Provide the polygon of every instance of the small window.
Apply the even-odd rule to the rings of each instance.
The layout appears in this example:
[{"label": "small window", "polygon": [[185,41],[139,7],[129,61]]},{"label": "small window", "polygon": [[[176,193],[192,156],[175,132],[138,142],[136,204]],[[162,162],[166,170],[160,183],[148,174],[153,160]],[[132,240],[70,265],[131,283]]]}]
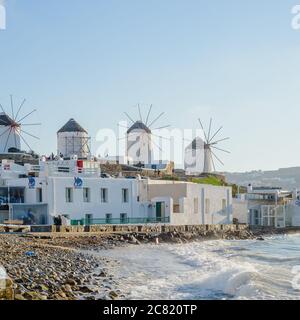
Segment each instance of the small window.
[{"label": "small window", "polygon": [[107,203],[108,201],[108,189],[106,188],[101,188],[101,202],[103,203]]},{"label": "small window", "polygon": [[66,202],[68,203],[72,203],[73,201],[73,189],[71,188],[66,188]]},{"label": "small window", "polygon": [[112,223],[112,214],[111,213],[107,213],[106,216],[106,223],[108,224]]},{"label": "small window", "polygon": [[210,213],[210,199],[205,199],[205,213],[208,214]]},{"label": "small window", "polygon": [[194,199],[194,213],[197,214],[199,213],[199,202],[197,197],[195,198]]},{"label": "small window", "polygon": [[90,202],[90,188],[83,188],[83,202]]},{"label": "small window", "polygon": [[37,203],[42,203],[43,201],[42,192],[42,188],[38,188],[36,189],[37,197]]},{"label": "small window", "polygon": [[137,196],[137,202],[140,202],[140,196]]},{"label": "small window", "polygon": [[121,213],[120,216],[120,222],[123,223],[127,223],[127,213]]},{"label": "small window", "polygon": [[129,202],[128,193],[128,189],[122,189],[122,202],[124,203],[128,203]]}]

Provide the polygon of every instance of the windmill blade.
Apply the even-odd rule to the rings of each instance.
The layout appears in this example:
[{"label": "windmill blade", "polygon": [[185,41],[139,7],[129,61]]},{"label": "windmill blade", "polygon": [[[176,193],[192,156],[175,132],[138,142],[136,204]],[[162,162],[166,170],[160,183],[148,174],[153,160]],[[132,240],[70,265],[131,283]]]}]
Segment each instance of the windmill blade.
[{"label": "windmill blade", "polygon": [[29,149],[29,150],[33,150],[32,149],[25,139],[21,134],[20,137],[27,146]]},{"label": "windmill blade", "polygon": [[165,126],[160,127],[152,129],[151,128],[152,131],[157,130],[158,130],[171,127],[171,125],[167,125]]},{"label": "windmill blade", "polygon": [[15,147],[17,150],[17,143],[16,134],[16,130],[17,129],[13,128],[14,133],[14,137]]},{"label": "windmill blade", "polygon": [[212,155],[211,153],[211,158],[214,170],[214,172],[216,172],[216,168],[214,160]]},{"label": "windmill blade", "polygon": [[11,126],[9,132],[9,133],[7,138],[5,146],[3,152],[5,152],[9,139],[11,134],[12,128]]},{"label": "windmill blade", "polygon": [[210,121],[208,135],[208,143],[210,140],[211,129],[212,123],[212,118],[210,118]]},{"label": "windmill blade", "polygon": [[127,112],[124,112],[124,113],[127,117],[128,119],[134,123],[136,122],[131,118]]},{"label": "windmill blade", "polygon": [[214,145],[218,143],[223,141],[228,140],[231,138],[229,137],[223,139],[210,143],[210,145]]},{"label": "windmill blade", "polygon": [[35,109],[29,113],[25,116],[19,120],[18,121],[19,123],[23,120],[30,116],[32,114],[38,110]]},{"label": "windmill blade", "polygon": [[5,122],[5,121],[0,119],[0,126],[1,124],[1,123],[6,126],[7,126],[7,122]]},{"label": "windmill blade", "polygon": [[14,119],[14,121],[17,121],[18,116],[20,112],[26,101],[26,99],[24,99],[21,104]]},{"label": "windmill blade", "polygon": [[6,113],[2,105],[0,103],[0,108],[2,109],[3,113]]},{"label": "windmill blade", "polygon": [[10,95],[11,108],[12,114],[12,119],[15,120],[14,113],[13,98],[13,97],[14,96]]},{"label": "windmill blade", "polygon": [[209,143],[212,141],[223,128],[222,125],[210,139]]},{"label": "windmill blade", "polygon": [[136,132],[132,132],[134,133],[130,133],[130,134],[125,136],[125,137],[118,138],[117,140],[121,140],[128,139],[126,138],[136,135],[137,136],[140,134]]},{"label": "windmill blade", "polygon": [[20,131],[38,140],[40,140],[40,138],[32,134],[27,132],[27,131],[22,130],[24,129],[20,129]]},{"label": "windmill blade", "polygon": [[140,117],[140,121],[143,122],[141,111],[140,104],[138,104],[139,115]]},{"label": "windmill blade", "polygon": [[163,151],[163,150],[157,143],[152,140],[152,142],[162,153]]},{"label": "windmill blade", "polygon": [[152,137],[153,136],[163,139],[170,141],[171,141],[171,138],[169,138],[157,135],[152,133]]},{"label": "windmill blade", "polygon": [[151,103],[147,116],[146,121],[147,122],[145,123],[147,127],[148,123],[150,115],[152,108],[153,105]]},{"label": "windmill blade", "polygon": [[148,127],[150,128],[153,124],[157,122],[165,113],[166,112],[162,112],[158,117],[154,119]]},{"label": "windmill blade", "polygon": [[224,163],[218,158],[214,152],[210,149],[211,152],[214,157],[224,166]]},{"label": "windmill blade", "polygon": [[209,143],[206,133],[200,118],[198,120],[200,124],[202,131],[203,131],[206,142],[207,143]]},{"label": "windmill blade", "polygon": [[231,152],[227,150],[220,148],[216,147],[212,145],[211,147],[220,151],[230,154]]},{"label": "windmill blade", "polygon": [[22,124],[22,126],[39,126],[43,124],[41,123],[33,123],[29,124]]},{"label": "windmill blade", "polygon": [[11,127],[8,127],[0,136],[1,137],[9,131]]}]

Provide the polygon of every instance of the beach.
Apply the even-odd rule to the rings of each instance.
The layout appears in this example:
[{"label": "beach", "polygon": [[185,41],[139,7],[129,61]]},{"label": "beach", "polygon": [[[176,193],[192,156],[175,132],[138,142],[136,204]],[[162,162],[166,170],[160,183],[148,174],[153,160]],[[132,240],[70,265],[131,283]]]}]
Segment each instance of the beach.
[{"label": "beach", "polygon": [[[189,233],[174,232],[170,233],[154,234],[132,233],[96,234],[0,234],[0,264],[4,267],[14,286],[14,299],[19,300],[100,300],[133,299],[234,299],[259,297],[259,293],[250,295],[250,290],[247,286],[247,295],[240,294],[243,283],[251,280],[253,275],[257,276],[257,260],[262,259],[276,261],[274,257],[269,257],[268,249],[277,251],[272,247],[282,241],[284,246],[290,244],[287,240],[300,241],[300,235],[274,235],[265,239],[249,231],[244,231],[238,235],[225,233],[219,234],[214,233],[201,236]],[[262,246],[266,252],[257,254],[254,263],[246,254]],[[282,271],[282,277],[290,276],[291,267],[300,261],[298,254],[287,272]],[[270,293],[260,298],[272,298]],[[297,295],[295,291],[291,296]],[[181,289],[176,287],[180,284]]]}]

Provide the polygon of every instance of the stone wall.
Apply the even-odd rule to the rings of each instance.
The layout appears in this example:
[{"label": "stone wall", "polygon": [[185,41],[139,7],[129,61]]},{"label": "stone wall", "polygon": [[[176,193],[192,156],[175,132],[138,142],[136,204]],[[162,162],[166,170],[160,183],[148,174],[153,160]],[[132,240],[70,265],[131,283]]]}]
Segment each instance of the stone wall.
[{"label": "stone wall", "polygon": [[220,232],[218,231],[230,232],[241,231],[250,229],[248,225],[235,225],[231,224],[221,225],[178,225],[178,226],[166,224],[167,225],[155,224],[146,224],[142,225],[102,225],[80,226],[51,226],[51,232],[72,233],[82,232],[107,233],[117,232],[150,233],[164,233],[177,231],[178,232],[196,232],[200,233],[209,231],[213,231]]}]

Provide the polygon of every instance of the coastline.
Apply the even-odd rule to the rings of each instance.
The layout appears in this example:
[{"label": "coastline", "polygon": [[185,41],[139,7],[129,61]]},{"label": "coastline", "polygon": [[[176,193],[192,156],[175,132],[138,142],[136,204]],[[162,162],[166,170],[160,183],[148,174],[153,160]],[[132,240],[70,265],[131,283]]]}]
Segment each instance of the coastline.
[{"label": "coastline", "polygon": [[102,256],[85,253],[89,251],[95,251],[99,253],[103,250],[110,250],[114,248],[131,245],[171,243],[178,244],[191,242],[222,239],[227,240],[263,240],[263,237],[278,234],[300,233],[298,228],[290,229],[264,229],[232,231],[208,231],[203,234],[195,232],[180,232],[175,230],[171,232],[153,233],[85,233],[9,234],[0,234],[0,263],[6,270],[9,277],[14,283],[14,300],[113,300],[126,298],[119,289],[116,281],[109,270],[119,262]]}]

